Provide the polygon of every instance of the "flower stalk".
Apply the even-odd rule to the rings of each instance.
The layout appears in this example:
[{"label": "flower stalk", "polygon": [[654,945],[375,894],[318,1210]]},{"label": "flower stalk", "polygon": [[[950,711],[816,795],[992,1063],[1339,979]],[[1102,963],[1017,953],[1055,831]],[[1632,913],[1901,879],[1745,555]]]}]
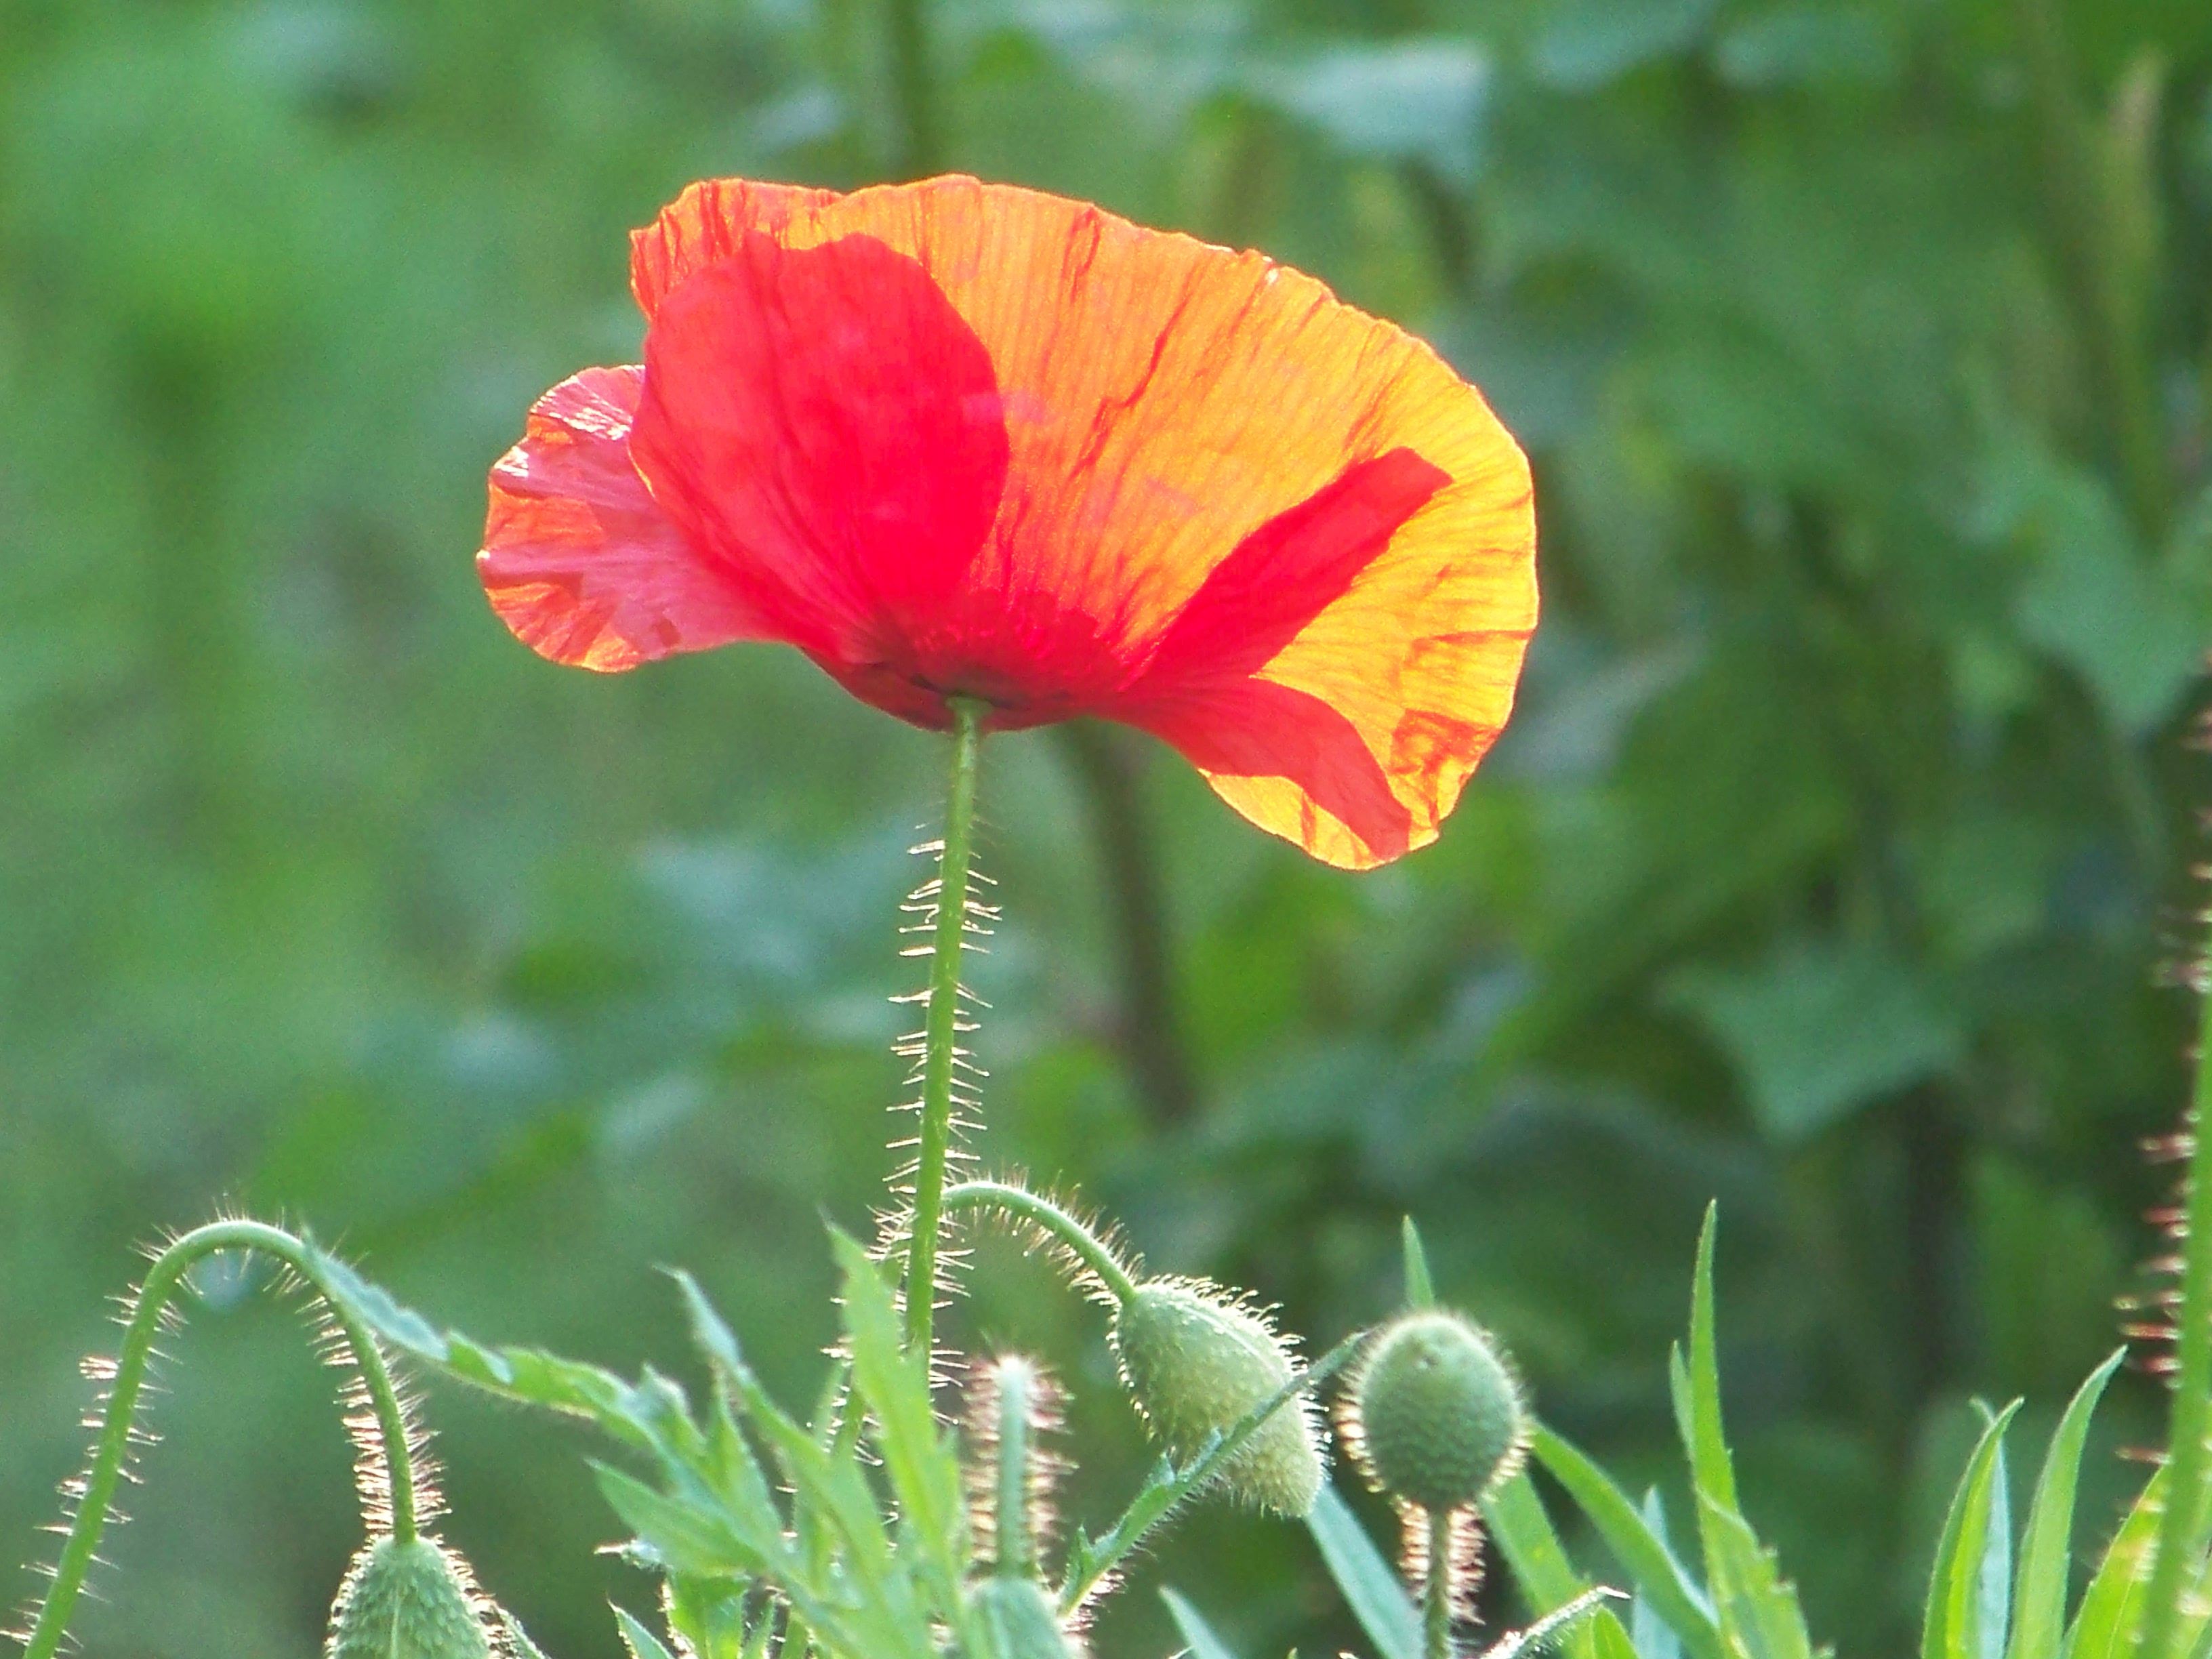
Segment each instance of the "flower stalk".
[{"label": "flower stalk", "polygon": [[1118,1304],[1125,1305],[1137,1295],[1137,1285],[1114,1249],[1077,1217],[1050,1199],[1012,1182],[985,1179],[963,1182],[946,1188],[943,1202],[947,1214],[970,1210],[996,1211],[1048,1236],[1092,1275]]},{"label": "flower stalk", "polygon": [[298,1238],[276,1227],[240,1218],[205,1224],[178,1237],[156,1257],[138,1293],[120,1349],[93,1456],[51,1586],[25,1642],[23,1659],[54,1659],[96,1553],[118,1485],[126,1472],[137,1407],[169,1305],[191,1268],[210,1255],[230,1250],[257,1252],[280,1261],[319,1293],[352,1355],[374,1424],[382,1466],[371,1474],[387,1508],[391,1538],[407,1545],[417,1537],[418,1503],[407,1414],[376,1342],[325,1283],[316,1258]]},{"label": "flower stalk", "polygon": [[2166,1498],[2147,1593],[2141,1659],[2180,1659],[2185,1632],[2182,1613],[2203,1534],[2205,1488],[2212,1462],[2207,1435],[2212,1433],[2212,994],[2205,999],[2190,1125],[2191,1148],[2186,1178],[2186,1215],[2180,1303],[2178,1312],[2173,1398],[2166,1472]]},{"label": "flower stalk", "polygon": [[1425,1512],[1427,1559],[1423,1603],[1425,1659],[1452,1659],[1453,1585],[1455,1534],[1454,1514],[1438,1508]]},{"label": "flower stalk", "polygon": [[984,705],[970,698],[951,698],[953,744],[945,821],[939,855],[921,1057],[921,1124],[905,1279],[907,1331],[910,1346],[926,1354],[931,1351],[944,1196],[954,1128],[954,1083],[959,1060],[961,962],[967,930]]}]

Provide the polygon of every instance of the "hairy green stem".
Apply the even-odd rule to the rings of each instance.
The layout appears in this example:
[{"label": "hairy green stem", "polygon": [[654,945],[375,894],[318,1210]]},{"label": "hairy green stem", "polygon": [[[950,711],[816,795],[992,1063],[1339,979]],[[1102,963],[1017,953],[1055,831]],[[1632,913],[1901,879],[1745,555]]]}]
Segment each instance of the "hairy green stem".
[{"label": "hairy green stem", "polygon": [[960,975],[973,857],[974,823],[984,706],[972,699],[951,698],[953,744],[946,814],[940,854],[923,1041],[920,1133],[905,1285],[908,1335],[910,1346],[927,1355],[931,1350],[943,1200],[953,1132],[953,1096],[959,1031]]},{"label": "hairy green stem", "polygon": [[1029,1509],[1029,1480],[1030,1425],[1035,1379],[1024,1364],[1003,1364],[999,1370],[995,1569],[998,1577],[1022,1578],[1032,1575],[1034,1560]]},{"label": "hairy green stem", "polygon": [[1034,1225],[1050,1234],[1095,1274],[1117,1303],[1126,1304],[1137,1295],[1137,1285],[1114,1251],[1078,1218],[1048,1198],[1012,1183],[992,1180],[963,1182],[945,1189],[943,1202],[947,1212],[975,1209],[996,1210]]},{"label": "hairy green stem", "polygon": [[1425,1659],[1451,1659],[1453,1516],[1449,1510],[1430,1510],[1425,1516],[1428,1559],[1424,1598],[1425,1629]]},{"label": "hairy green stem", "polygon": [[2181,1301],[2178,1312],[2175,1383],[2166,1470],[2166,1497],[2146,1601],[2141,1659],[2180,1659],[2185,1635],[2183,1611],[2203,1534],[2204,1491],[2212,1461],[2206,1437],[2212,1433],[2212,996],[2206,997],[2190,1125],[2193,1142],[2187,1174],[2185,1233]]},{"label": "hairy green stem", "polygon": [[378,1426],[384,1454],[393,1537],[411,1542],[417,1530],[416,1488],[405,1416],[381,1353],[373,1339],[324,1281],[316,1258],[299,1239],[276,1227],[246,1220],[225,1220],[201,1226],[179,1237],[155,1259],[141,1287],[121,1346],[92,1462],[47,1595],[26,1642],[23,1659],[53,1659],[95,1554],[128,1460],[137,1404],[142,1395],[165,1311],[191,1267],[210,1255],[230,1249],[258,1252],[283,1262],[322,1295],[354,1357]]}]

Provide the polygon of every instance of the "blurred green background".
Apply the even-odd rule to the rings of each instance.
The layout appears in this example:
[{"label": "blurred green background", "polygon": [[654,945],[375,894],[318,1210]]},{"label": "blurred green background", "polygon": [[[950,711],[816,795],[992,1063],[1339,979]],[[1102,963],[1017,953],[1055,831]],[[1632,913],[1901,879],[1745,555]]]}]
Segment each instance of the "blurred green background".
[{"label": "blurred green background", "polygon": [[[613,1362],[687,1363],[660,1261],[698,1269],[794,1401],[810,1400],[829,1328],[823,1215],[864,1225],[895,1087],[893,912],[937,802],[938,743],[850,702],[793,653],[738,648],[606,681],[538,662],[488,616],[471,571],[486,469],[554,380],[638,352],[623,234],[693,177],[737,172],[843,185],[939,164],[1055,189],[1294,262],[1432,337],[1490,393],[1536,459],[1547,611],[1516,723],[1435,848],[1370,877],[1334,874],[1244,827],[1172,757],[1115,735],[1024,734],[988,751],[986,855],[1008,916],[987,962],[989,1158],[1072,1182],[1122,1216],[1154,1264],[1249,1283],[1323,1341],[1394,1304],[1399,1215],[1422,1221],[1444,1291],[1506,1334],[1548,1416],[1636,1484],[1668,1478],[1664,1371],[1703,1204],[1721,1200],[1723,1356],[1749,1510],[1800,1578],[1816,1631],[1854,1656],[1898,1651],[1977,1393],[2053,1405],[2113,1342],[2164,1181],[2137,1147],[2176,1119],[2191,1007],[2160,976],[2194,951],[2192,678],[2212,629],[2212,9],[2188,0],[945,0],[927,9],[925,72],[902,70],[895,0],[263,0],[259,4],[0,2],[0,1556],[28,1559],[81,1450],[79,1376],[143,1237],[229,1202],[314,1224],[409,1299],[477,1333]],[[213,1281],[158,1408],[163,1445],[83,1632],[91,1653],[260,1659],[307,1653],[356,1533],[329,1393],[289,1316]],[[590,1551],[613,1534],[570,1431],[440,1389],[456,1541],[562,1659],[615,1652],[607,1595],[644,1606],[648,1585]],[[958,1328],[1044,1351],[1078,1392],[1076,1515],[1107,1514],[1143,1457],[1091,1316],[1000,1246]],[[1211,1513],[1184,1523],[1173,1574],[1248,1654],[1356,1643],[1296,1529]],[[2108,1518],[2159,1407],[2142,1377],[2123,1385],[2087,1502]],[[1152,1567],[1097,1632],[1107,1659],[1169,1650]]]}]

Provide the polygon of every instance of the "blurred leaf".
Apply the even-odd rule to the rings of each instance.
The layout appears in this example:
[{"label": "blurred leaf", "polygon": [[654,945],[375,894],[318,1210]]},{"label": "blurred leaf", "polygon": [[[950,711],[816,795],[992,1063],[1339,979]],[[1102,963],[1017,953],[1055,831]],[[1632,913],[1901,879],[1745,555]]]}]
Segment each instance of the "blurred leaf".
[{"label": "blurred leaf", "polygon": [[1897,45],[1887,17],[1872,9],[1804,3],[1789,5],[1734,23],[1725,30],[1715,46],[1715,64],[1724,79],[1741,86],[1760,88],[1804,82],[1887,81],[1897,70]]},{"label": "blurred leaf", "polygon": [[1159,1591],[1188,1650],[1190,1659],[1236,1659],[1232,1651],[1197,1611],[1186,1599],[1173,1589],[1164,1587]]},{"label": "blurred leaf", "polygon": [[1571,1495],[1626,1569],[1640,1598],[1646,1599],[1697,1659],[1727,1659],[1722,1635],[1705,1594],[1647,1523],[1643,1515],[1602,1470],[1573,1446],[1547,1429],[1538,1428],[1532,1447],[1536,1458]]},{"label": "blurred leaf", "polygon": [[[1681,1659],[1683,1646],[1680,1637],[1658,1612],[1651,1595],[1639,1589],[1631,1610],[1630,1632],[1638,1659]],[[1655,1539],[1671,1553],[1662,1501],[1656,1487],[1647,1493],[1642,1513],[1646,1527]]]},{"label": "blurred leaf", "polygon": [[1717,0],[1571,0],[1556,10],[1537,37],[1530,52],[1529,66],[1539,77],[1559,88],[1577,92],[1593,92],[1644,64],[1683,53],[1703,36],[1717,8]]},{"label": "blurred leaf", "polygon": [[[1568,1559],[1531,1480],[1524,1470],[1486,1498],[1482,1507],[1483,1519],[1513,1572],[1525,1601],[1539,1617],[1573,1603],[1594,1587],[1579,1575]],[[1626,1629],[1609,1608],[1601,1608],[1589,1622],[1571,1627],[1564,1644],[1577,1659],[1638,1659]]]},{"label": "blurred leaf", "polygon": [[2024,635],[2082,677],[2121,732],[2136,735],[2162,722],[2200,670],[2211,624],[2200,597],[2180,590],[2143,555],[2107,489],[2089,476],[2069,471],[2047,483],[2034,523],[2034,567],[2018,599],[2017,615]]},{"label": "blurred leaf", "polygon": [[1306,1522],[1324,1561],[1349,1607],[1382,1659],[1419,1659],[1423,1642],[1421,1617],[1390,1564],[1377,1549],[1334,1488],[1325,1482]]},{"label": "blurred leaf", "polygon": [[1395,161],[1425,160],[1453,180],[1469,181],[1478,168],[1480,129],[1492,71],[1486,56],[1468,42],[1438,38],[1400,40],[1370,46],[1341,45],[1281,65],[1257,67],[1248,72],[1243,83],[1251,94],[1316,126],[1351,155]]},{"label": "blurred leaf", "polygon": [[1861,1106],[1948,1069],[1963,1053],[1963,1036],[1949,1011],[1910,964],[1875,945],[1804,943],[1787,949],[1759,969],[1737,972],[1704,969],[1684,971],[1668,985],[1668,1000],[1698,1018],[1734,1060],[1759,1121],[1771,1138],[1787,1146],[1808,1139]]},{"label": "blurred leaf", "polygon": [[674,1659],[665,1644],[646,1626],[625,1608],[617,1606],[614,1608],[620,1636],[629,1659]]}]

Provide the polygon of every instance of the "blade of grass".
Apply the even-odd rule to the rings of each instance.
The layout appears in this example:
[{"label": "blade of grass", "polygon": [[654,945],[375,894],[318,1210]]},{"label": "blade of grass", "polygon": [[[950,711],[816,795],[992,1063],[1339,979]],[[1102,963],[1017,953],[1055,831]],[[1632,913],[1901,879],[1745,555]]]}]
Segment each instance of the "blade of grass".
[{"label": "blade of grass", "polygon": [[[1996,1528],[1996,1482],[2000,1476],[2002,1436],[2020,1407],[2017,1401],[1989,1423],[1972,1452],[1960,1480],[1933,1562],[1921,1646],[1922,1659],[1990,1659],[1984,1644],[1987,1617],[1984,1605],[1985,1558]],[[2002,1542],[2008,1556],[2008,1537]]]},{"label": "blade of grass", "polygon": [[2059,1659],[2063,1642],[2078,1475],[2094,1415],[2107,1384],[2126,1354],[2124,1348],[2112,1355],[2080,1387],[2053,1435],[2035,1491],[2021,1549],[2008,1659]]},{"label": "blade of grass", "polygon": [[1666,1544],[1653,1534],[1632,1503],[1599,1467],[1563,1437],[1540,1425],[1535,1431],[1531,1447],[1536,1458],[1576,1502],[1655,1610],[1681,1638],[1694,1659],[1727,1659],[1722,1635],[1709,1601]]}]

